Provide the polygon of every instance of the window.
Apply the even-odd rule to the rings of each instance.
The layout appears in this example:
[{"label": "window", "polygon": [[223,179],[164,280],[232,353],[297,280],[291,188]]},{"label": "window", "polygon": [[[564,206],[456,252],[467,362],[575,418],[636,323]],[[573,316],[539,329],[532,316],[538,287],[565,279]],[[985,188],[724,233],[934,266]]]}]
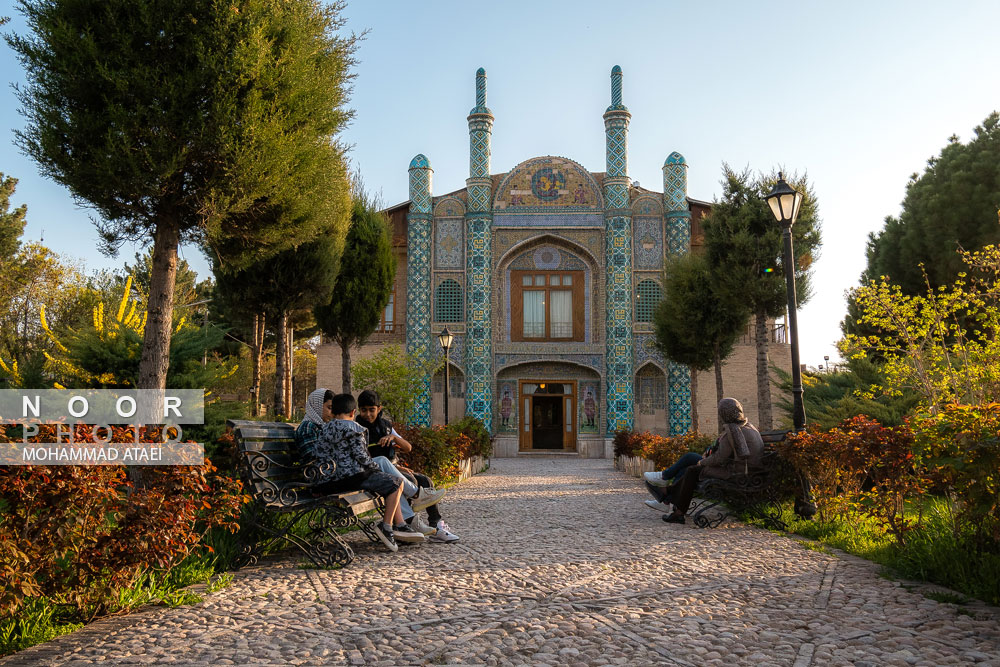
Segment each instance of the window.
[{"label": "window", "polygon": [[512,271],[511,276],[511,339],[517,341],[584,341],[584,330],[583,271]]},{"label": "window", "polygon": [[463,314],[462,291],[458,283],[452,279],[447,279],[440,283],[435,290],[435,322],[464,322]]},{"label": "window", "polygon": [[647,279],[639,282],[637,290],[636,319],[637,322],[652,322],[654,313],[656,309],[663,297],[662,289],[656,281]]},{"label": "window", "polygon": [[395,288],[392,289],[394,290],[390,293],[388,302],[382,314],[380,323],[376,331],[390,333],[394,331],[394,306]]}]

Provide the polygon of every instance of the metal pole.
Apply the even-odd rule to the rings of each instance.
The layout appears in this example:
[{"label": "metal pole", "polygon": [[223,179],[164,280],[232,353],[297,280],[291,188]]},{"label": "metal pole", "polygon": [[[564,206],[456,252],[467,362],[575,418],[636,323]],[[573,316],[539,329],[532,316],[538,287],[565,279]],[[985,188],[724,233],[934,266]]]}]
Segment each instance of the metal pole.
[{"label": "metal pole", "polygon": [[445,360],[444,393],[444,424],[447,426],[449,422],[449,375],[449,348],[444,348]]},{"label": "metal pole", "polygon": [[787,287],[788,313],[788,330],[791,346],[792,376],[793,410],[793,424],[796,431],[802,430],[805,426],[806,422],[803,399],[803,392],[799,354],[795,286],[793,245],[790,224],[783,229],[785,275]]}]

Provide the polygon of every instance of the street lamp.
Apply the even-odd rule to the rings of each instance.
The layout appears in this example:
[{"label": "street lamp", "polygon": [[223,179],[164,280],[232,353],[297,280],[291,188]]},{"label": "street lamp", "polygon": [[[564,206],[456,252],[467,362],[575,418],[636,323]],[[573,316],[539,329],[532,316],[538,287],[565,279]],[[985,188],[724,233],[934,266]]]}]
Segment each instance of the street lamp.
[{"label": "street lamp", "polygon": [[826,367],[827,372],[830,372],[829,356],[828,355],[824,355],[824,359]]},{"label": "street lamp", "polygon": [[444,423],[448,426],[449,398],[449,351],[453,341],[453,336],[446,326],[437,336],[445,357],[444,396]]},{"label": "street lamp", "polygon": [[791,231],[796,219],[804,196],[789,186],[779,171],[779,179],[766,199],[774,216],[782,227],[783,233],[783,262],[785,270],[788,308],[788,324],[791,347],[793,405],[793,424],[796,431],[803,430],[806,422],[803,399],[803,391],[799,358],[793,244]]}]

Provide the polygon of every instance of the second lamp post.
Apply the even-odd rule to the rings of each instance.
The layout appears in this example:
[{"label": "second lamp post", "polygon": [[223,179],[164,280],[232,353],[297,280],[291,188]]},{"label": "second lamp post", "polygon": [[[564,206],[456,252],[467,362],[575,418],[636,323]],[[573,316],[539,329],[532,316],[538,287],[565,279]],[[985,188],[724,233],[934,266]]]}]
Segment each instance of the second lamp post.
[{"label": "second lamp post", "polygon": [[783,228],[783,261],[785,273],[787,294],[787,320],[791,349],[793,408],[793,424],[796,431],[802,430],[805,426],[806,420],[804,408],[798,340],[797,318],[793,244],[791,231],[797,217],[804,195],[789,186],[779,172],[778,181],[766,199],[774,216]]},{"label": "second lamp post", "polygon": [[448,426],[449,418],[449,351],[453,341],[453,336],[446,326],[438,335],[438,339],[444,354],[445,359],[444,380],[444,388],[443,392],[444,400],[444,424]]}]

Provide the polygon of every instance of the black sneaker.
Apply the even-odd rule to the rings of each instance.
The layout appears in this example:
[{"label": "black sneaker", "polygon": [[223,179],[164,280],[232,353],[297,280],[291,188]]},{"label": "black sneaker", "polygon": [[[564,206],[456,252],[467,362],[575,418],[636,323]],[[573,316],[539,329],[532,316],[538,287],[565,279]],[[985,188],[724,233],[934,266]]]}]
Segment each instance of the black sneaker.
[{"label": "black sneaker", "polygon": [[421,543],[426,540],[425,536],[411,527],[410,525],[405,524],[393,527],[393,532],[395,540],[402,543]]},{"label": "black sneaker", "polygon": [[663,521],[668,523],[685,524],[685,516],[681,514],[676,514],[673,513],[669,514],[665,514],[661,517]]},{"label": "black sneaker", "polygon": [[378,521],[374,527],[376,534],[386,547],[388,547],[391,552],[398,552],[398,546],[395,540],[393,530]]}]

